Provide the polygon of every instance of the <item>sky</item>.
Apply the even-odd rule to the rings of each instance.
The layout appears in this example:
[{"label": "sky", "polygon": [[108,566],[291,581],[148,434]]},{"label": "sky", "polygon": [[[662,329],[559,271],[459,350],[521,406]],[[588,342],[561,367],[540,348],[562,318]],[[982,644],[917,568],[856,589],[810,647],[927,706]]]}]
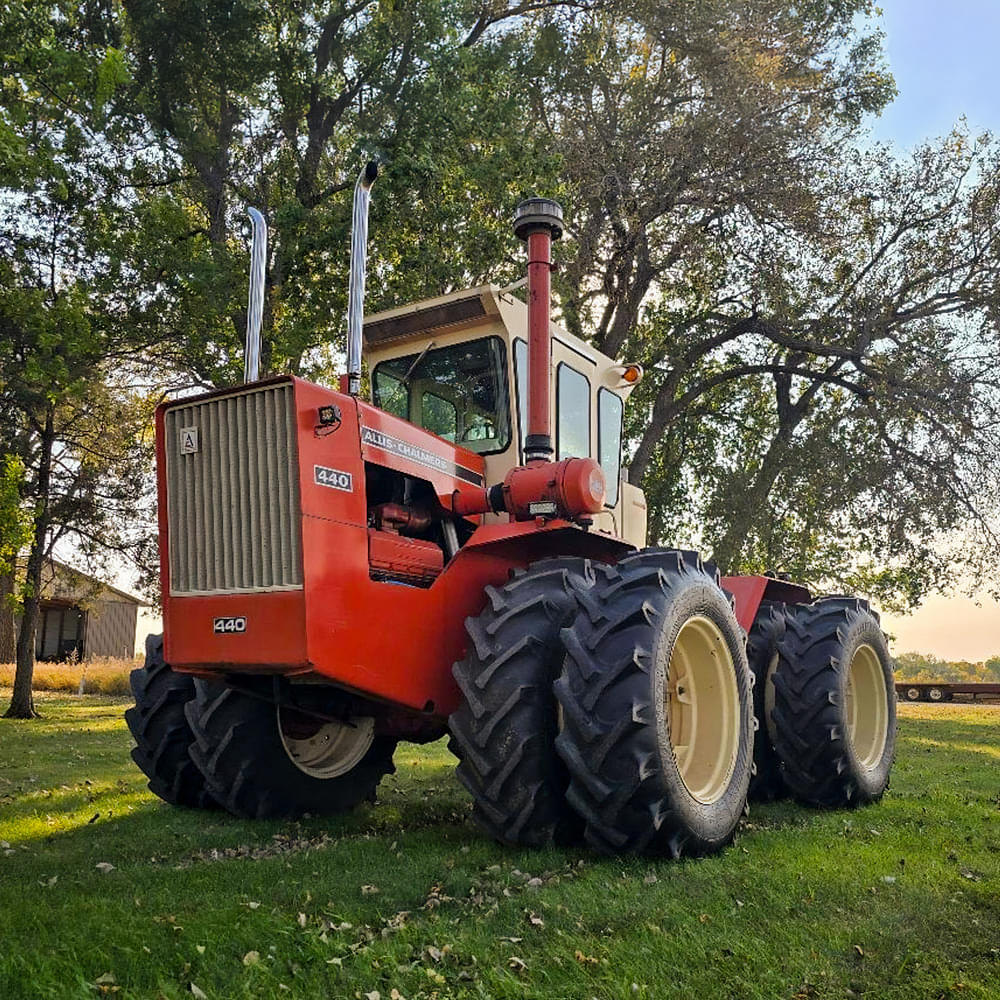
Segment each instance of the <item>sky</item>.
[{"label": "sky", "polygon": [[997,60],[1000,41],[1000,0],[884,0],[879,0],[889,66],[895,78],[899,95],[874,124],[873,134],[876,139],[892,141],[907,150],[922,140],[946,134],[963,114],[974,130],[989,129],[1000,133],[1000,67]]},{"label": "sky", "polygon": [[[988,130],[1000,133],[1000,0],[878,0],[883,13],[884,46],[899,96],[872,125],[873,138],[894,143],[902,152],[923,141],[947,134],[963,114],[973,132]],[[961,596],[933,595],[912,616],[883,615],[883,627],[894,637],[893,650],[898,653],[913,651],[933,654],[949,660],[967,659],[977,661],[1000,653],[1000,606],[981,595],[978,602]]]},{"label": "sky", "polygon": [[[902,153],[923,140],[947,134],[963,114],[974,131],[988,129],[1000,134],[1000,0],[879,0],[888,62],[900,95],[871,126],[873,138],[894,143]],[[883,615],[883,626],[893,635],[895,652],[918,651],[950,659],[980,660],[1000,653],[1000,606],[981,595],[978,602],[961,596],[935,596],[929,598],[919,610],[908,616]],[[143,615],[138,634],[140,649],[146,631],[160,628],[158,620]]]}]

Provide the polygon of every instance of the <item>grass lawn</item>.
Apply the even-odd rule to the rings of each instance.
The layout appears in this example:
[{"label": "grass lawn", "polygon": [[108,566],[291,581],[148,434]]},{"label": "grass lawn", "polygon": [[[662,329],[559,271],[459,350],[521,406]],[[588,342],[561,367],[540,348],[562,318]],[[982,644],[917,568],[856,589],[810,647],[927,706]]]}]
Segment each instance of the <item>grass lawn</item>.
[{"label": "grass lawn", "polygon": [[39,722],[0,721],[0,998],[186,997],[431,998],[468,997],[891,998],[1000,997],[1000,706],[901,705],[899,752],[891,789],[881,805],[859,811],[816,812],[786,802],[753,809],[731,849],[699,861],[607,860],[584,851],[517,852],[501,848],[476,833],[444,743],[399,750],[396,775],[383,782],[379,803],[340,819],[257,823],[168,807],[152,796],[129,758],[130,738],[122,719],[125,698],[41,694]]}]

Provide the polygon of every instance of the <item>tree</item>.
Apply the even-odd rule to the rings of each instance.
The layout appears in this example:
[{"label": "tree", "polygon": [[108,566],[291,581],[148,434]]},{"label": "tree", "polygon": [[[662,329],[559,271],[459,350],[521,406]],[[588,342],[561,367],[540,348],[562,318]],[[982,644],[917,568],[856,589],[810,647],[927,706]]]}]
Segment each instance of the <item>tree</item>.
[{"label": "tree", "polygon": [[686,299],[692,286],[704,288],[719,260],[718,234],[744,216],[784,226],[810,217],[814,178],[839,157],[845,141],[853,137],[863,112],[878,112],[894,93],[891,77],[881,68],[879,37],[857,31],[857,18],[872,8],[866,0],[790,4],[782,0],[710,0],[698,4],[608,3],[566,27],[555,13],[546,14],[536,42],[536,113],[562,158],[570,199],[575,246],[561,281],[566,317],[575,332],[591,336],[604,353],[619,356],[651,299]]},{"label": "tree", "polygon": [[[824,234],[743,239],[742,252],[734,259],[729,304],[701,312],[703,338],[718,337],[720,348],[652,388],[652,421],[642,430],[633,465],[654,453],[670,419],[692,407],[717,441],[711,454],[695,453],[685,469],[699,484],[672,516],[699,519],[721,565],[735,570],[790,569],[810,581],[857,587],[906,607],[930,589],[949,585],[949,572],[963,567],[982,579],[998,548],[993,517],[1000,488],[995,428],[1000,417],[1000,350],[995,331],[1000,273],[998,193],[1000,162],[989,138],[974,143],[958,132],[939,145],[919,150],[910,163],[895,162],[884,150],[863,154],[844,167],[822,205]],[[959,532],[966,539],[963,548],[943,549],[937,541]]]},{"label": "tree", "polygon": [[32,525],[24,506],[23,489],[25,471],[22,460],[18,456],[9,454],[0,457],[0,663],[12,662],[15,657],[15,611],[18,604],[17,569],[17,559],[30,540]]},{"label": "tree", "polygon": [[519,119],[527,80],[519,68],[523,46],[517,34],[490,27],[519,16],[520,7],[455,5],[426,0],[407,5],[362,1],[257,5],[208,2],[165,13],[158,5],[137,1],[124,4],[133,87],[118,96],[124,132],[141,137],[131,179],[137,202],[124,208],[136,221],[121,248],[121,281],[133,291],[132,321],[158,331],[165,361],[200,385],[224,384],[237,378],[245,327],[247,258],[241,235],[247,205],[260,207],[270,224],[261,370],[323,374],[331,343],[341,344],[345,325],[351,189],[364,160],[376,155],[385,165],[373,202],[371,307],[375,308],[501,274],[497,260],[517,258],[508,216],[514,202],[554,176],[555,161]]},{"label": "tree", "polygon": [[114,28],[101,18],[101,8],[29,3],[16,5],[0,33],[3,61],[13,72],[2,77],[4,117],[2,135],[19,160],[19,169],[3,169],[0,179],[13,222],[0,235],[0,419],[6,447],[21,460],[19,500],[31,517],[21,592],[21,624],[17,634],[14,690],[7,717],[35,716],[31,687],[43,565],[61,539],[73,536],[82,555],[111,550],[131,551],[136,543],[136,502],[141,500],[144,469],[139,431],[149,418],[145,401],[120,386],[125,373],[136,370],[142,347],[116,313],[113,284],[106,279],[115,236],[108,229],[105,208],[119,198],[111,146],[102,130],[104,104],[122,74],[117,49],[108,44]]},{"label": "tree", "polygon": [[[902,164],[886,151],[857,152],[862,113],[880,111],[894,90],[881,62],[879,34],[863,27],[870,3],[716,2],[694,5],[604,5],[568,27],[550,13],[537,37],[538,116],[565,162],[575,243],[568,251],[560,284],[566,319],[607,353],[643,362],[648,375],[632,399],[630,480],[647,488],[655,538],[702,545],[728,571],[789,570],[820,587],[855,587],[903,607],[948,581],[949,567],[980,566],[995,553],[996,442],[995,165],[988,143],[972,143],[959,133]],[[965,551],[943,551],[935,541],[960,528],[974,539]]]}]

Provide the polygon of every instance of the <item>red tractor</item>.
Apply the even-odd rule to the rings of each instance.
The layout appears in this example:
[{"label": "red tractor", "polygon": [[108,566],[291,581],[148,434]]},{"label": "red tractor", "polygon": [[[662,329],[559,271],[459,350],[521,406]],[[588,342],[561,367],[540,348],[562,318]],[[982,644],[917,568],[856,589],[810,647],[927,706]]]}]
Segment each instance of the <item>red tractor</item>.
[{"label": "red tractor", "polygon": [[[708,853],[730,841],[750,793],[767,798],[784,787],[813,805],[843,806],[876,801],[886,788],[895,747],[895,698],[890,657],[876,616],[861,599],[813,598],[804,587],[766,576],[723,578],[694,552],[645,547],[645,500],[621,470],[623,406],[642,369],[615,363],[549,321],[550,248],[562,231],[562,209],[552,201],[534,198],[518,206],[514,229],[528,250],[527,305],[506,289],[480,287],[362,319],[368,198],[377,170],[369,164],[355,187],[347,374],[336,391],[289,376],[256,379],[265,230],[256,214],[246,384],[162,404],[156,418],[164,637],[149,637],[146,665],[131,676],[136,705],[125,714],[137,744],[132,755],[159,797],[182,806],[218,805],[243,818],[334,813],[372,798],[400,740],[433,741],[448,733],[480,827],[507,844],[542,845],[580,838],[605,852]],[[371,375],[373,404],[360,398],[362,341]]]}]

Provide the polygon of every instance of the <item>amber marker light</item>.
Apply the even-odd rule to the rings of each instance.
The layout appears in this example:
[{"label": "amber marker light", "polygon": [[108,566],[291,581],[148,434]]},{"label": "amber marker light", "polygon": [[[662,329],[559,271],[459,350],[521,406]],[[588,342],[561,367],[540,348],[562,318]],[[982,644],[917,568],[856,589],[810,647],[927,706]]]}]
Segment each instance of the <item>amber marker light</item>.
[{"label": "amber marker light", "polygon": [[643,369],[639,364],[616,365],[609,370],[607,381],[609,385],[619,388],[634,388],[641,380],[643,376]]}]

